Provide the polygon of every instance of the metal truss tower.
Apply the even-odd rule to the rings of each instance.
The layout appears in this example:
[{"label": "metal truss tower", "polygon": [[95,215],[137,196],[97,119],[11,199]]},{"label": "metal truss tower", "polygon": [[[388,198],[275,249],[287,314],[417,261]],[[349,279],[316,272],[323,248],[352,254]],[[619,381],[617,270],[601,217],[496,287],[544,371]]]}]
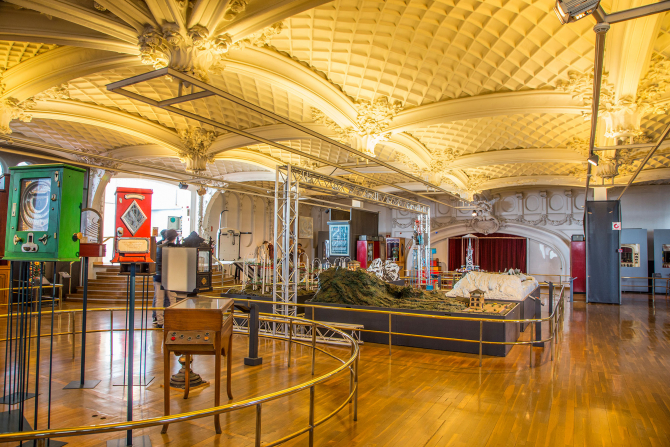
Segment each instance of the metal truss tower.
[{"label": "metal truss tower", "polygon": [[[275,192],[274,235],[273,244],[274,248],[273,263],[273,314],[296,316],[296,306],[282,305],[282,303],[296,304],[299,278],[298,257],[298,225],[299,183],[293,171],[292,165],[276,167]],[[273,333],[286,333],[286,325],[276,324],[273,327]]]}]

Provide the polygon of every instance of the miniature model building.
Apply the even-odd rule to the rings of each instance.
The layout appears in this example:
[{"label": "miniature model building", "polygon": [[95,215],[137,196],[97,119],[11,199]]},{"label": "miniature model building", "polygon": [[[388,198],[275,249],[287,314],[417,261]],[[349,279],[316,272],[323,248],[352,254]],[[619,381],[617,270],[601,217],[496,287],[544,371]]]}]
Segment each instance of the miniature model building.
[{"label": "miniature model building", "polygon": [[476,289],[472,291],[471,290],[470,295],[469,308],[479,310],[483,310],[485,302],[485,292],[479,289]]}]

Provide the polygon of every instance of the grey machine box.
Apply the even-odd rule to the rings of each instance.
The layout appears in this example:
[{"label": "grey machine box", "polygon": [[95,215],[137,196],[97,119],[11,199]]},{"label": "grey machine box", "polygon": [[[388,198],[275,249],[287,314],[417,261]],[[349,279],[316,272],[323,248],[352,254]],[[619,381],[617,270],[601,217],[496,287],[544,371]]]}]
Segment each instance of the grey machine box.
[{"label": "grey machine box", "polygon": [[198,249],[194,247],[164,247],[162,250],[162,279],[161,283],[164,289],[175,292],[192,293],[197,289],[197,265]]}]

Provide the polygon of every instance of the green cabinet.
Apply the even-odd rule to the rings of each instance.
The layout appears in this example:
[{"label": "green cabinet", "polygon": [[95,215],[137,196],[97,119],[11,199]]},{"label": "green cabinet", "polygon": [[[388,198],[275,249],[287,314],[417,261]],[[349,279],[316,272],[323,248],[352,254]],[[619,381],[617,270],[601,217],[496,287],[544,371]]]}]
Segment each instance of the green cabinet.
[{"label": "green cabinet", "polygon": [[80,228],[85,169],[62,164],[50,164],[10,167],[11,179],[10,184],[4,259],[16,261],[75,261],[79,259],[79,241],[75,235],[80,232]]}]

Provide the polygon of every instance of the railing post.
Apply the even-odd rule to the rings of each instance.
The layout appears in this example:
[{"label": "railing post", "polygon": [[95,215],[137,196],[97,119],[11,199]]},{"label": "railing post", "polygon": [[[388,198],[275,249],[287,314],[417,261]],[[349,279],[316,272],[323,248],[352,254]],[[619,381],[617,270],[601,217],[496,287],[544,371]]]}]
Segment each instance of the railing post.
[{"label": "railing post", "polygon": [[256,405],[256,426],[255,441],[255,445],[256,447],[260,447],[261,445],[261,414],[262,404],[260,403]]},{"label": "railing post", "polygon": [[314,406],[315,396],[315,387],[313,384],[310,388],[310,397],[309,420],[309,427],[310,425],[309,434],[309,446],[312,447],[314,442],[314,416],[315,410]]},{"label": "railing post", "polygon": [[569,278],[570,284],[570,302],[573,302],[574,300],[574,279],[576,278],[571,277]]},{"label": "railing post", "polygon": [[315,365],[316,345],[316,324],[312,324],[312,359],[311,372],[313,376],[315,373]]},{"label": "railing post", "polygon": [[359,390],[358,386],[359,384],[358,375],[358,362],[360,355],[360,350],[359,350],[354,363],[355,388],[354,397],[354,415],[353,420],[357,422],[358,395]]},{"label": "railing post", "polygon": [[535,327],[533,323],[531,323],[530,341],[529,346],[529,352],[530,366],[532,369],[533,363],[533,352],[532,347],[533,349],[534,333],[534,327]]},{"label": "railing post", "polygon": [[554,347],[555,343],[554,324],[554,320],[557,316],[558,312],[549,320],[550,330],[550,338],[551,348],[550,346],[551,354],[551,360],[553,363],[554,357]]},{"label": "railing post", "polygon": [[480,320],[479,329],[479,367],[483,366],[482,365],[482,351],[483,331],[483,321]]},{"label": "railing post", "polygon": [[110,310],[110,327],[111,325],[110,334],[110,365],[111,363],[111,359],[113,356],[113,337],[114,327],[113,314],[113,310]]},{"label": "railing post", "polygon": [[288,353],[288,367],[290,367],[291,360],[292,346],[293,325],[292,320],[291,319],[289,325],[289,334]]},{"label": "railing post", "polygon": [[389,355],[393,354],[392,353],[392,314],[389,313],[389,331],[388,335],[389,351]]},{"label": "railing post", "polygon": [[70,314],[72,314],[72,333],[71,331],[72,337],[72,359],[76,358],[75,357],[75,353],[76,343],[75,335],[76,319],[76,315],[74,311]]},{"label": "railing post", "polygon": [[[351,395],[354,385],[354,371],[353,367],[351,368],[350,369],[350,390],[349,394]],[[355,341],[351,346],[351,353],[350,357],[354,356],[355,348]],[[348,401],[351,403],[353,399],[353,397]]]}]

